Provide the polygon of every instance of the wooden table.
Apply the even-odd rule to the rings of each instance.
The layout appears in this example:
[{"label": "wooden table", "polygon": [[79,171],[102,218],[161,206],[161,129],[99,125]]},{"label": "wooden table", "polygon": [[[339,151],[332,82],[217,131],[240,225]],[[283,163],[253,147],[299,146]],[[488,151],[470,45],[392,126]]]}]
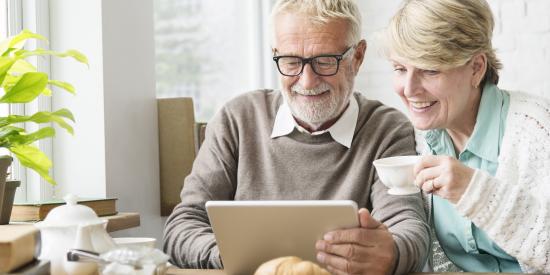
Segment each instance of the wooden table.
[{"label": "wooden table", "polygon": [[110,216],[103,216],[98,218],[108,220],[107,227],[107,232],[112,232],[136,227],[140,226],[140,217],[139,213],[118,212],[118,214]]},{"label": "wooden table", "polygon": [[168,267],[167,275],[226,275],[226,273],[221,270],[212,270],[214,269],[209,270],[187,269],[180,269],[172,267],[170,267],[169,269]]},{"label": "wooden table", "polygon": [[[167,275],[226,275],[226,273],[221,270],[209,270],[187,269],[181,269],[170,267],[167,272]],[[474,275],[472,274],[479,275],[496,275],[494,274],[503,275],[518,275],[514,273],[475,273],[465,272],[463,273],[443,273],[446,275],[469,275],[467,274]],[[442,273],[412,273],[409,275],[436,275]]]}]

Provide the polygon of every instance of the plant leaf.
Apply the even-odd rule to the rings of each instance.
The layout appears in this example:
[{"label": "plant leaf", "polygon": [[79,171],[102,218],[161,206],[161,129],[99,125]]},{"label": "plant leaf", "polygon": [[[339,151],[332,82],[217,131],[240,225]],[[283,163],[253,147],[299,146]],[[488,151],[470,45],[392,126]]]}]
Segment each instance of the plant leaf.
[{"label": "plant leaf", "polygon": [[57,80],[50,80],[49,79],[48,84],[62,88],[71,93],[71,94],[75,94],[75,89],[70,83]]},{"label": "plant leaf", "polygon": [[16,48],[20,49],[24,46],[20,43],[28,39],[32,38],[47,41],[47,39],[43,36],[32,32],[26,29],[24,29],[18,34],[13,37],[8,45],[8,48]]},{"label": "plant leaf", "polygon": [[71,111],[65,108],[63,108],[54,112],[53,114],[70,119],[71,121],[75,122],[75,120],[73,115]]},{"label": "plant leaf", "polygon": [[24,74],[11,89],[7,90],[5,95],[0,99],[0,103],[27,103],[33,100],[43,91],[47,84],[48,78],[45,73],[37,72],[30,72]]},{"label": "plant leaf", "polygon": [[46,96],[51,96],[52,94],[52,90],[47,87],[42,91],[42,94]]},{"label": "plant leaf", "polygon": [[8,38],[4,40],[0,43],[0,55],[2,56],[6,56],[14,49],[19,49],[23,48],[25,40],[33,38],[47,41],[47,40],[44,36],[37,34],[25,29],[26,30],[23,30],[18,34],[14,36]]},{"label": "plant leaf", "polygon": [[0,126],[1,128],[8,127],[8,125],[27,121],[31,118],[27,116],[15,115],[11,115],[9,116],[0,118]]},{"label": "plant leaf", "polygon": [[0,56],[2,56],[3,57],[8,55],[9,53],[9,47],[10,39],[8,38],[3,40],[0,43]]},{"label": "plant leaf", "polygon": [[18,133],[18,134],[6,137],[11,145],[25,145],[30,144],[38,140],[55,136],[55,129],[51,127],[44,127],[32,133],[28,134],[22,134]]},{"label": "plant leaf", "polygon": [[25,131],[23,128],[16,127],[12,126],[7,126],[5,127],[1,127],[0,130],[0,139],[7,138],[11,135],[18,134]]},{"label": "plant leaf", "polygon": [[0,84],[3,82],[5,77],[6,77],[7,73],[13,65],[15,61],[14,59],[6,57],[0,57]]},{"label": "plant leaf", "polygon": [[66,131],[72,135],[74,135],[74,131],[72,127],[62,118],[58,116],[53,116],[52,119],[54,121],[61,127],[65,129]]},{"label": "plant leaf", "polygon": [[35,171],[43,178],[51,184],[54,185],[57,183],[49,176],[49,170],[52,166],[52,163],[49,159],[44,153],[34,146],[30,145],[16,145],[16,146],[7,147],[17,158],[23,166],[27,167]]},{"label": "plant leaf", "polygon": [[0,117],[0,129],[8,125],[16,123],[29,122],[33,122],[38,124],[43,123],[55,122],[61,127],[67,130],[71,134],[73,134],[73,129],[64,119],[68,119],[74,122],[75,120],[73,114],[67,109],[63,108],[54,112],[48,112],[44,111],[35,113],[31,116],[13,115],[6,117]]},{"label": "plant leaf", "polygon": [[4,89],[5,93],[6,92],[9,90],[20,80],[21,76],[20,74],[19,76],[13,75],[8,73],[5,77],[5,78],[2,84],[1,84]]},{"label": "plant leaf", "polygon": [[44,127],[34,132],[27,135],[25,136],[32,138],[33,140],[33,142],[39,140],[55,136],[55,129],[52,127]]},{"label": "plant leaf", "polygon": [[73,57],[76,60],[89,66],[88,60],[86,56],[80,52],[76,50],[72,49],[65,51],[65,55]]},{"label": "plant leaf", "polygon": [[28,72],[36,72],[37,70],[37,68],[33,65],[25,60],[21,59],[19,59],[14,63],[9,72],[13,74],[14,73],[20,74],[21,75]]},{"label": "plant leaf", "polygon": [[47,112],[40,112],[36,113],[30,117],[27,121],[32,121],[36,123],[40,123],[53,122],[57,123],[58,125],[66,130],[71,134],[74,134],[73,129],[64,119],[64,117],[65,117],[74,121],[74,116],[73,118],[72,113],[69,111],[65,109],[61,109],[53,113]]},{"label": "plant leaf", "polygon": [[30,56],[43,55],[50,55],[60,57],[71,57],[77,61],[85,64],[89,66],[87,57],[83,54],[80,52],[76,50],[68,50],[64,52],[60,52],[38,48],[39,49],[31,50],[21,50],[16,53],[17,58],[25,58]]}]

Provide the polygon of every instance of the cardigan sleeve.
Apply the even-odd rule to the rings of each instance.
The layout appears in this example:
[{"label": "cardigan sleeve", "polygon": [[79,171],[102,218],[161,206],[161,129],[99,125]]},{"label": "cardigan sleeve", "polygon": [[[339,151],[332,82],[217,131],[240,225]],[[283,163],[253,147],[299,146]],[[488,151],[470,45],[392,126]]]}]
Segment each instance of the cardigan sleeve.
[{"label": "cardigan sleeve", "polygon": [[519,93],[511,96],[511,103],[504,137],[499,156],[499,166],[494,177],[481,170],[476,171],[462,197],[455,206],[458,212],[487,233],[490,238],[509,254],[517,259],[525,271],[536,271],[550,274],[550,103],[542,99]]}]

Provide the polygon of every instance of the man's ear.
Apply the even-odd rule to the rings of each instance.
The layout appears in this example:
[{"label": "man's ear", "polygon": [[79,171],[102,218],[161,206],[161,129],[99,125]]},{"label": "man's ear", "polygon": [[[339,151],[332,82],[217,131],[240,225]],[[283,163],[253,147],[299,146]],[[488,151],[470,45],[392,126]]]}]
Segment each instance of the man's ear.
[{"label": "man's ear", "polygon": [[487,70],[487,58],[485,53],[481,53],[474,56],[471,61],[472,65],[473,72],[471,73],[473,74],[471,86],[478,88],[480,84],[484,77]]},{"label": "man's ear", "polygon": [[363,39],[357,44],[353,57],[353,68],[356,76],[362,63],[364,59],[367,47],[367,41]]}]

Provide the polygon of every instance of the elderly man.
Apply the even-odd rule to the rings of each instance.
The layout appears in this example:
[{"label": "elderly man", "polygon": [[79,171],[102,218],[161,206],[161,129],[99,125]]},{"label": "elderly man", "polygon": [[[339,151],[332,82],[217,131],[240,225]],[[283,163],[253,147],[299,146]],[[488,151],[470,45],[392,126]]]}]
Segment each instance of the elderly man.
[{"label": "elderly man", "polygon": [[428,229],[420,195],[398,196],[387,195],[387,187],[380,183],[372,165],[373,160],[384,157],[416,154],[413,130],[406,117],[397,111],[352,92],[355,78],[365,56],[366,42],[360,38],[361,20],[358,8],[352,0],[281,0],[276,3],[272,15],[274,30],[273,58],[281,75],[282,91],[265,90],[248,93],[234,99],[225,105],[209,123],[205,140],[195,162],[191,174],[186,178],[181,195],[182,201],[167,220],[165,232],[164,248],[178,266],[192,268],[222,268],[219,252],[205,210],[205,202],[211,200],[310,200],[351,199],[364,209],[359,211],[360,228],[329,232],[316,245],[318,261],[334,274],[386,274],[391,273],[400,274],[420,269],[428,252]]}]

